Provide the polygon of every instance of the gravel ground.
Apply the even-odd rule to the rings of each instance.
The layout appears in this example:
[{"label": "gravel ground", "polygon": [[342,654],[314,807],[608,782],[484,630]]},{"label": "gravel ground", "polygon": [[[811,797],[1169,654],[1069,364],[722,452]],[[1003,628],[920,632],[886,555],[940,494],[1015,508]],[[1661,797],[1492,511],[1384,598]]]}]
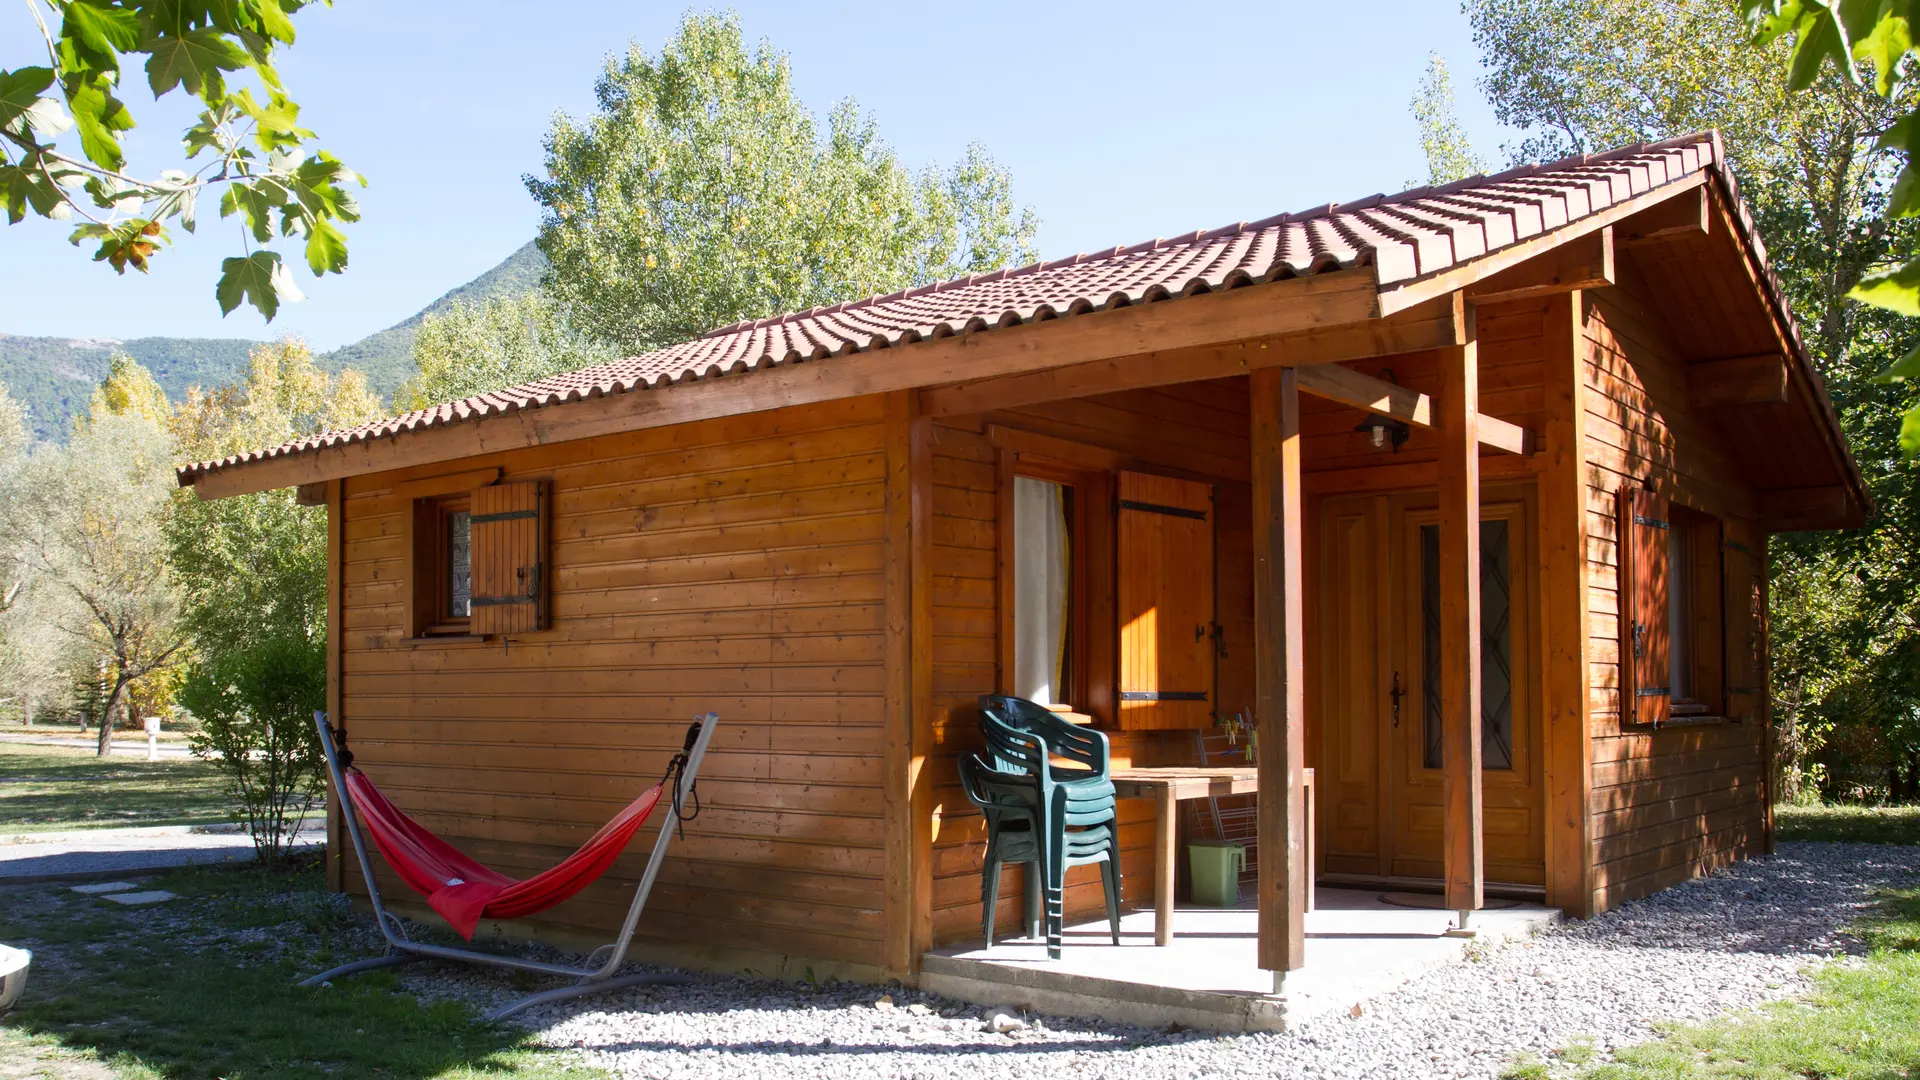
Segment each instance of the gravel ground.
[{"label": "gravel ground", "polygon": [[[1920,884],[1920,847],[1786,843],[1776,856],[1739,865],[1583,923],[1563,923],[1527,941],[1487,948],[1365,1003],[1361,1015],[1318,1018],[1289,1033],[1222,1036],[1204,1032],[1147,1030],[1078,1019],[1024,1016],[1019,1031],[991,1032],[981,1009],[909,991],[837,984],[822,986],[703,976],[690,987],[646,988],[532,1010],[516,1018],[548,1045],[570,1048],[626,1078],[764,1077],[769,1078],[1127,1077],[1492,1077],[1523,1052],[1543,1057],[1583,1036],[1601,1050],[1650,1038],[1655,1021],[1704,1018],[1806,991],[1808,965],[1858,948],[1843,930],[1882,887]],[[425,997],[461,997],[487,1008],[527,992],[499,974],[441,968],[412,970],[403,981]]]}]

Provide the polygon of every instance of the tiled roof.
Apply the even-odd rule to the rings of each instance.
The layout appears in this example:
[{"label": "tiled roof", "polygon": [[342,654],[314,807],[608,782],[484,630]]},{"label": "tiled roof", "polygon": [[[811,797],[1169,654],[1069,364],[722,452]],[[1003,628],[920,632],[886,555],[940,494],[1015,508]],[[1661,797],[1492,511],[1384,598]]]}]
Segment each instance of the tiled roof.
[{"label": "tiled roof", "polygon": [[1426,187],[1087,254],[716,329],[693,341],[270,448],[179,468],[183,485],[216,469],[503,414],[949,336],[1369,264],[1383,287],[1427,277],[1700,172],[1719,154],[1716,136],[1705,134]]}]

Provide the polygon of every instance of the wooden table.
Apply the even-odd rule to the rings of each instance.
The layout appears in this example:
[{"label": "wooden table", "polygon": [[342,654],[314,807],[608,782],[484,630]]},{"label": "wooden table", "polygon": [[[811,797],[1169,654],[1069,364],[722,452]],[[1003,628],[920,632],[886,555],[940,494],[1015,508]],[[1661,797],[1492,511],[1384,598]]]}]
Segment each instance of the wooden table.
[{"label": "wooden table", "polygon": [[[1155,945],[1164,946],[1171,944],[1177,864],[1177,811],[1179,802],[1192,799],[1250,794],[1258,792],[1258,770],[1254,766],[1207,767],[1183,766],[1179,767],[1113,768],[1110,773],[1118,798],[1150,800],[1156,802],[1155,883]],[[1302,769],[1306,809],[1304,832],[1307,839],[1306,855],[1309,880],[1312,873],[1313,802],[1313,769]],[[1307,900],[1311,909],[1310,885]]]}]

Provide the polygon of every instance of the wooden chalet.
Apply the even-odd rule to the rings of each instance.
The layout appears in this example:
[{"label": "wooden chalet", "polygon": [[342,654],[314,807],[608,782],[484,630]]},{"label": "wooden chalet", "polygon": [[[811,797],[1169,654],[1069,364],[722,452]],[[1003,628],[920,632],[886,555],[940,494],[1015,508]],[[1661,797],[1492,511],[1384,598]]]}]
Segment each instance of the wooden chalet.
[{"label": "wooden chalet", "polygon": [[[178,481],[210,499],[291,486],[329,514],[329,701],[363,767],[409,814],[509,874],[547,867],[659,774],[693,715],[712,709],[723,719],[700,786],[704,806],[670,859],[640,929],[654,957],[696,965],[914,980],[930,949],[978,937],[983,824],[957,786],[955,756],[977,745],[975,696],[996,691],[1043,699],[1108,731],[1117,762],[1182,764],[1217,716],[1250,713],[1259,723],[1258,965],[1281,974],[1303,963],[1303,904],[1314,881],[1444,890],[1446,908],[1473,911],[1488,893],[1529,896],[1582,917],[1771,848],[1766,561],[1771,533],[1858,526],[1870,509],[1861,479],[1712,133],[1227,227],[720,329],[690,343],[253,454],[180,468]],[[631,876],[627,865],[532,928],[561,943],[617,920]],[[1153,805],[1124,803],[1125,896],[1152,895]],[[1074,875],[1069,907],[1099,909],[1097,875]],[[1000,920],[1018,925],[1019,875],[1008,875]],[[362,888],[333,846],[333,886]],[[1316,769],[1315,815],[1303,804],[1305,767]]]}]

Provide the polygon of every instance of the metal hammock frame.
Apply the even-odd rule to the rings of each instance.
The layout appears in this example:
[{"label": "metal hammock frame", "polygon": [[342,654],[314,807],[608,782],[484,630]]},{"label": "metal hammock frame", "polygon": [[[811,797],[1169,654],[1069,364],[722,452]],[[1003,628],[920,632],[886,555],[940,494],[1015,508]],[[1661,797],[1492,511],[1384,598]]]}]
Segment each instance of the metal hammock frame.
[{"label": "metal hammock frame", "polygon": [[[551,963],[505,954],[413,941],[406,934],[402,921],[386,909],[352,799],[348,794],[337,743],[324,711],[315,713],[315,722],[332,784],[387,950],[382,956],[346,963],[300,981],[300,987],[315,987],[342,976],[429,959],[441,959],[574,978],[577,983],[529,995],[487,1014],[490,1021],[502,1020],[534,1006],[644,984],[685,985],[691,980],[681,975],[650,973],[615,975],[625,960],[631,941],[676,829],[673,813],[692,792],[705,753],[719,721],[716,713],[708,712],[695,721],[699,730],[687,752],[686,765],[675,779],[675,791],[663,793],[654,810],[667,805],[670,816],[662,822],[645,869],[616,940],[593,950],[583,967]],[[605,961],[594,963],[605,952]]]}]

